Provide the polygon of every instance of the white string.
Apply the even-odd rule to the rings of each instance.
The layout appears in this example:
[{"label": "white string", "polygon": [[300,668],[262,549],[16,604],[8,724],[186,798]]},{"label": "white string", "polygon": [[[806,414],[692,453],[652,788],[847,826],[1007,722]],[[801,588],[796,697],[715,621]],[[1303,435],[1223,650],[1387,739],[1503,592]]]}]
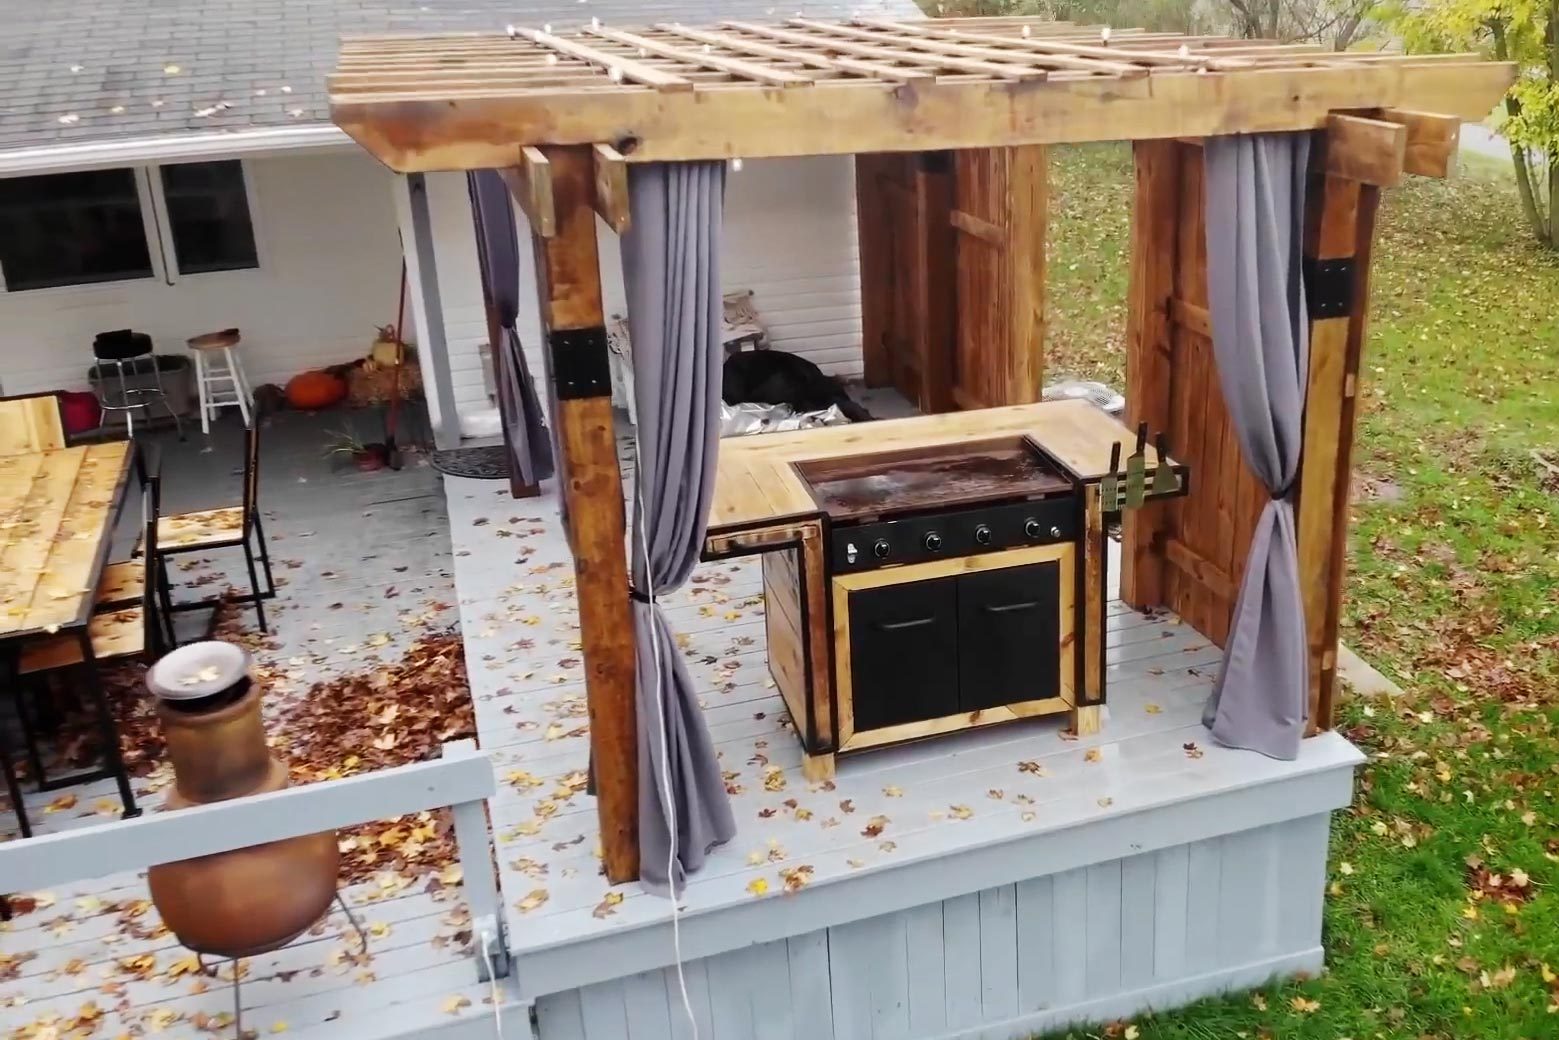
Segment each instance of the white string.
[{"label": "white string", "polygon": [[664,688],[661,664],[657,621],[655,617],[656,598],[643,505],[643,453],[637,423],[634,431],[636,480],[635,485],[637,524],[643,553],[645,592],[650,610],[649,625],[652,657],[654,662],[654,695],[657,719],[657,729],[662,747],[662,761],[658,777],[661,796],[667,808],[669,829],[667,872],[671,901],[671,917],[675,964],[682,1003],[692,1029],[692,1040],[699,1040],[698,1024],[694,1015],[687,986],[680,937],[680,914],[675,876],[677,841],[676,803],[672,794],[668,744],[665,723]]},{"label": "white string", "polygon": [[477,938],[481,954],[487,970],[491,987],[491,998],[493,1006],[495,1022],[495,1030],[498,1040],[504,1040],[501,1016],[501,995],[497,977],[490,955],[488,947],[489,936],[485,929]]}]

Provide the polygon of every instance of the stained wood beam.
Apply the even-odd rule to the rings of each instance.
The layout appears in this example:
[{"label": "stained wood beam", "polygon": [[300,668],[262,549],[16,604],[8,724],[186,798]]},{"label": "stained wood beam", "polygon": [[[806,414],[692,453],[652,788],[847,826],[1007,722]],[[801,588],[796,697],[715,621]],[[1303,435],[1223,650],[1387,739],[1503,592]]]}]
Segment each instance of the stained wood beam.
[{"label": "stained wood beam", "polygon": [[1338,114],[1328,117],[1325,149],[1327,174],[1333,177],[1384,187],[1394,186],[1400,182],[1404,171],[1408,134],[1405,126],[1383,120]]},{"label": "stained wood beam", "polygon": [[649,65],[541,31],[516,26],[514,34],[560,54],[580,59],[605,68],[620,70],[623,81],[639,83],[664,91],[692,91],[692,81]]},{"label": "stained wood beam", "polygon": [[1459,148],[1459,138],[1462,120],[1455,116],[1429,113],[1403,109],[1387,108],[1377,113],[1380,120],[1400,125],[1406,128],[1407,138],[1403,169],[1408,173],[1421,176],[1447,178],[1454,170]]},{"label": "stained wood beam", "polygon": [[[837,51],[883,62],[902,62],[937,68],[945,68],[1017,82],[1044,80],[1047,76],[1045,70],[1024,65],[1003,63],[903,49],[840,38],[829,38],[749,23],[728,21],[722,24],[750,33],[789,43]],[[824,30],[833,30],[834,26],[824,26]]]},{"label": "stained wood beam", "polygon": [[676,47],[638,34],[591,25],[584,31],[603,38],[638,48],[641,53],[645,52],[670,58],[692,65],[722,71],[739,78],[780,87],[810,86],[814,81],[814,76],[792,70],[783,70],[720,55]]},{"label": "stained wood beam", "polygon": [[540,148],[526,147],[521,150],[521,165],[501,170],[503,179],[517,205],[526,217],[534,234],[543,238],[552,238],[556,232],[556,219],[551,164]]},{"label": "stained wood beam", "polygon": [[594,206],[597,213],[616,233],[621,234],[629,228],[631,220],[628,186],[627,162],[615,148],[605,144],[596,144],[592,150],[594,169]]},{"label": "stained wood beam", "polygon": [[610,883],[621,883],[638,877],[638,739],[636,727],[634,629],[628,594],[625,509],[613,420],[596,231],[594,155],[590,146],[549,149],[557,216],[556,234],[550,238],[533,237],[555,427],[562,458],[559,486],[566,508],[568,538],[574,566],[593,765],[604,868]]}]

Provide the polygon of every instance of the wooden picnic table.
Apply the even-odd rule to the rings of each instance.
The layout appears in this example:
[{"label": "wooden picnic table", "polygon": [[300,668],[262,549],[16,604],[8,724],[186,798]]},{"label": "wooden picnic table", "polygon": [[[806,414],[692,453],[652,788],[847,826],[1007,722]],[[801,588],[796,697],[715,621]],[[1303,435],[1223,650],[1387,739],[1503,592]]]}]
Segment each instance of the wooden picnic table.
[{"label": "wooden picnic table", "polygon": [[131,457],[131,443],[120,441],[0,457],[0,642],[85,626],[92,616],[95,590],[100,579],[127,484]]}]

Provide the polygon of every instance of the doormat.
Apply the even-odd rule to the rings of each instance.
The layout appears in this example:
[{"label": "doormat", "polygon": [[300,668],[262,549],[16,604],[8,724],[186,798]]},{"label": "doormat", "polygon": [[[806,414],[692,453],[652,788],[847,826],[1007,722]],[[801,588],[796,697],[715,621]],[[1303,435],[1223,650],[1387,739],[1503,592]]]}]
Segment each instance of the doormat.
[{"label": "doormat", "polygon": [[460,448],[432,452],[431,463],[436,470],[447,475],[478,479],[508,479],[510,471],[506,448],[502,445]]}]

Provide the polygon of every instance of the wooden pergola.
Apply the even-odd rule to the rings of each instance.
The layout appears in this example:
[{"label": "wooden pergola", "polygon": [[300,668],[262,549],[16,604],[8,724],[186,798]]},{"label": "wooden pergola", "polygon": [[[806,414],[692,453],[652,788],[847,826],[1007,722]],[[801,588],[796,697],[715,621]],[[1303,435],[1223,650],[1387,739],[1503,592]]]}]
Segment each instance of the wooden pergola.
[{"label": "wooden pergola", "polygon": [[637,877],[634,669],[622,489],[614,436],[597,245],[597,215],[618,232],[628,227],[627,163],[834,154],[856,154],[867,382],[895,385],[926,412],[1037,401],[1043,370],[1047,144],[1109,140],[1134,141],[1135,181],[1127,334],[1128,421],[1168,431],[1174,455],[1197,475],[1190,497],[1125,514],[1121,597],[1138,608],[1167,607],[1218,644],[1224,641],[1251,531],[1268,495],[1246,466],[1217,388],[1207,298],[1201,139],[1210,135],[1323,129],[1311,168],[1305,257],[1312,332],[1299,497],[1299,551],[1311,652],[1312,726],[1330,726],[1358,371],[1364,334],[1370,251],[1379,192],[1407,175],[1446,176],[1454,162],[1461,121],[1482,119],[1514,80],[1514,66],[1463,55],[1339,54],[1313,47],[1018,19],[824,22],[795,18],[778,25],[522,28],[498,32],[347,39],[330,86],[334,121],[398,173],[500,168],[534,235],[543,321],[576,575],[605,869],[613,883]]}]

